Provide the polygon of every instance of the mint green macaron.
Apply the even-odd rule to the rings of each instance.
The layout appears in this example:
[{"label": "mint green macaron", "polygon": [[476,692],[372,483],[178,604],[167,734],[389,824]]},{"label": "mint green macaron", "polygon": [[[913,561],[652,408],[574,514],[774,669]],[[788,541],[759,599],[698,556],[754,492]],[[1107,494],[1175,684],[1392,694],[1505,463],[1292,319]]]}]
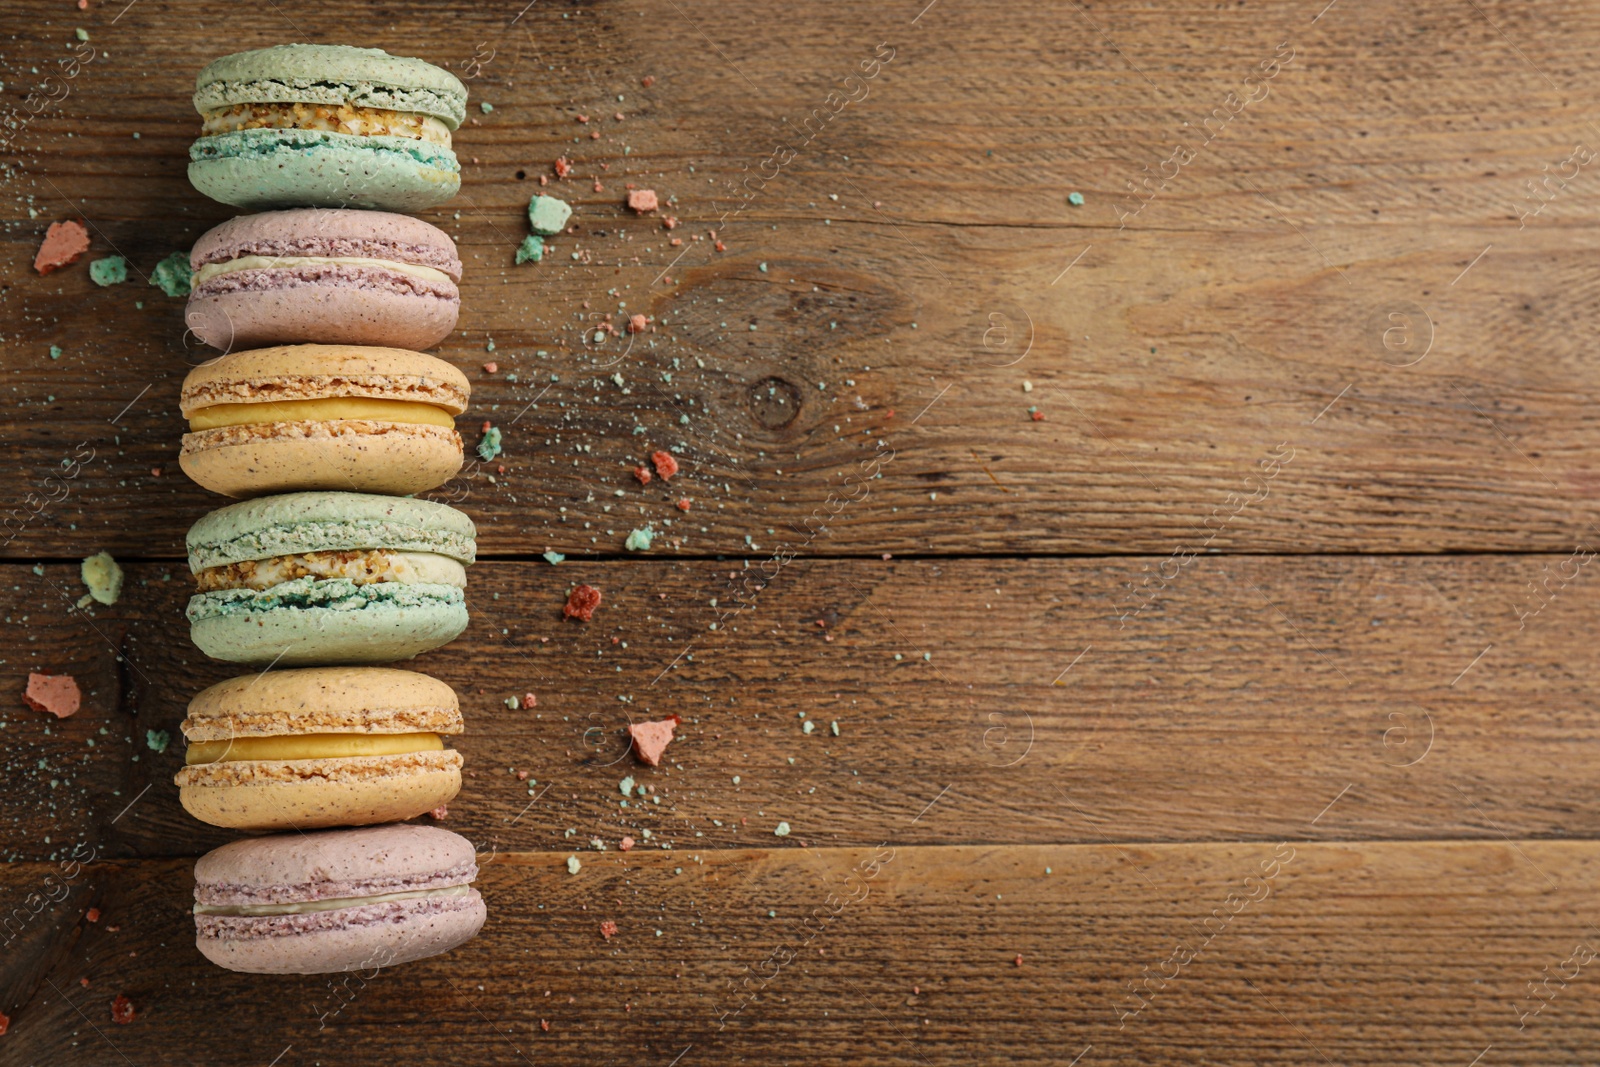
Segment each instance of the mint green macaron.
[{"label": "mint green macaron", "polygon": [[467,90],[455,76],[424,61],[351,46],[293,44],[240,53],[212,61],[197,77],[194,104],[202,119],[202,136],[191,146],[189,178],[198,191],[221,202],[253,210],[288,206],[373,208],[391,211],[416,211],[445,202],[459,190],[460,171],[450,140],[466,114]]},{"label": "mint green macaron", "polygon": [[187,538],[189,564],[199,588],[186,609],[193,641],[207,656],[231,663],[281,665],[382,663],[406,659],[455,639],[466,627],[465,569],[475,558],[475,526],[465,514],[429,500],[336,492],[302,492],[245,501],[208,514],[192,527]]}]

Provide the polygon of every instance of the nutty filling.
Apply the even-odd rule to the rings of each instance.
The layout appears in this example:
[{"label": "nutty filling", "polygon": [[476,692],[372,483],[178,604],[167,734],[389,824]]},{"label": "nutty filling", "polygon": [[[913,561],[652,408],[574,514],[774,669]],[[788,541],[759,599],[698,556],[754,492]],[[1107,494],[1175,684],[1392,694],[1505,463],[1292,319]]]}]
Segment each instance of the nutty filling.
[{"label": "nutty filling", "polygon": [[320,579],[345,578],[357,584],[407,580],[410,576],[406,561],[397,553],[386,550],[357,550],[353,551],[322,551],[233,563],[202,570],[196,577],[198,589],[201,593],[230,589],[264,590],[280,583],[308,576]]},{"label": "nutty filling", "polygon": [[294,102],[290,103],[247,103],[203,112],[203,135],[210,136],[242,130],[266,128],[322,130],[359,136],[387,136],[411,138],[449,147],[451,143],[450,129],[434,116],[365,107]]}]

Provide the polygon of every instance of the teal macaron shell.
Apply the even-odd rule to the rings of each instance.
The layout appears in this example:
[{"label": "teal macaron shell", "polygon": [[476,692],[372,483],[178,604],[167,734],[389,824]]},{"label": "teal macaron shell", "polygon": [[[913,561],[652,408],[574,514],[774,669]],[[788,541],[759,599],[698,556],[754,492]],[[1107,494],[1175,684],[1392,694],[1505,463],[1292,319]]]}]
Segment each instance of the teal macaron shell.
[{"label": "teal macaron shell", "polygon": [[[211,658],[237,663],[283,665],[383,663],[406,659],[451,641],[468,626],[464,592],[456,585],[430,582],[355,582],[349,579],[304,576],[259,590],[239,588],[197,593],[187,608],[193,642]],[[191,570],[301,553],[377,549],[436,553],[469,565],[475,557],[475,528],[466,515],[433,501],[350,493],[308,492],[249,500],[208,514],[192,527],[187,538]]]},{"label": "teal macaron shell", "polygon": [[[295,206],[417,211],[436,206],[452,198],[460,187],[459,163],[449,146],[407,137],[267,126],[202,136],[191,145],[189,177],[196,189],[215,200],[252,211]],[[428,115],[454,130],[465,117],[467,90],[453,74],[420,60],[390,55],[381,50],[335,45],[284,45],[226,56],[208,65],[197,78],[194,105],[202,113],[250,104],[303,104],[331,107],[349,106]]]}]

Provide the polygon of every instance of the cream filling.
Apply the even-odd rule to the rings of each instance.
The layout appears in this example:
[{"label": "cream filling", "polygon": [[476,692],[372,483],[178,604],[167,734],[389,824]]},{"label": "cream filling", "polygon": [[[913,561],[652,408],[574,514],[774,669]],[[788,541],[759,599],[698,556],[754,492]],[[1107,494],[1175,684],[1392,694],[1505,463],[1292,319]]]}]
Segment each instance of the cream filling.
[{"label": "cream filling", "polygon": [[199,286],[214,278],[237,271],[267,269],[288,269],[300,266],[319,265],[341,265],[384,269],[399,272],[438,284],[455,285],[454,280],[443,271],[427,266],[375,258],[349,257],[243,255],[232,260],[203,264],[193,275],[192,285]]},{"label": "cream filling", "polygon": [[442,738],[434,733],[376,734],[338,733],[312,733],[308,734],[236,737],[221,740],[189,743],[184,763],[191,766],[222,762],[272,760],[299,760],[397,755],[444,750]]},{"label": "cream filling", "polygon": [[211,136],[241,130],[262,128],[322,130],[359,136],[394,136],[411,138],[451,147],[451,130],[444,122],[434,116],[375,108],[297,102],[244,104],[202,112],[202,135]]},{"label": "cream filling", "polygon": [[265,401],[250,403],[216,404],[191,411],[188,417],[191,432],[198,432],[230,426],[301,422],[318,422],[354,420],[437,426],[454,429],[456,419],[447,409],[426,402],[366,397],[324,397],[301,400]]},{"label": "cream filling", "polygon": [[201,592],[235,588],[264,590],[280,583],[307,576],[323,579],[348,578],[360,584],[388,581],[407,583],[446,584],[466,588],[466,567],[455,559],[434,553],[369,550],[273,557],[210,569],[223,572],[201,583]]},{"label": "cream filling", "polygon": [[368,905],[427,898],[448,898],[468,896],[472,891],[470,884],[433,889],[406,891],[362,897],[338,898],[281,904],[249,905],[208,905],[196,903],[193,914],[245,917],[289,915],[337,910]]}]

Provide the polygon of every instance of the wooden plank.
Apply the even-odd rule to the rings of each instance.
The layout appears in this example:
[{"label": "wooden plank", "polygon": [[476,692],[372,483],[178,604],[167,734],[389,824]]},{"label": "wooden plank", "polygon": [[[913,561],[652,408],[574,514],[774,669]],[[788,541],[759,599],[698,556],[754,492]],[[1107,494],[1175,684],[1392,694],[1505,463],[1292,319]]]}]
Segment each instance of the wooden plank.
[{"label": "wooden plank", "polygon": [[[464,436],[489,419],[507,429],[507,454],[434,495],[462,503],[482,525],[487,553],[618,553],[630,528],[654,523],[659,553],[709,556],[782,537],[803,554],[1161,552],[1190,543],[1243,552],[1569,550],[1596,522],[1595,369],[1584,348],[1599,205],[1581,177],[1528,199],[1594,132],[1575,92],[1600,27],[1582,7],[1368,5],[1311,21],[1299,3],[1200,13],[1129,6],[992,19],[982,8],[940,4],[915,23],[863,2],[785,17],[783,34],[752,33],[749,14],[574,8],[453,12],[447,40],[430,5],[394,3],[372,42],[471,69],[472,55],[494,50],[471,89],[497,109],[460,133],[468,192],[434,218],[459,238],[468,265],[462,331],[439,351],[471,373],[478,394]],[[176,392],[186,363],[180,307],[139,282],[101,291],[79,269],[40,278],[27,267],[46,222],[80,210],[142,270],[230,213],[188,189],[181,168],[195,125],[184,87],[217,46],[206,26],[225,21],[232,46],[277,43],[290,30],[284,14],[143,1],[92,36],[103,52],[19,137],[0,257],[11,318],[0,356],[24,419],[0,441],[0,462],[20,480],[7,509],[59,494],[3,548],[12,559],[113,552],[174,557],[186,526],[214,503],[176,470]],[[744,212],[723,223],[734,185],[883,39],[898,50],[860,103],[846,108]],[[1129,223],[1126,184],[1150,173],[1285,42],[1295,58]],[[528,193],[563,152],[579,169],[554,190],[578,203],[578,231],[539,267],[510,267]],[[0,15],[20,63],[49,63],[69,29],[16,11]],[[656,187],[684,225],[670,233],[620,207],[627,183]],[[630,472],[645,451],[666,445],[684,456],[679,482],[639,489]],[[657,332],[594,346],[592,328],[628,312],[654,316]],[[1294,455],[1249,509],[1259,463],[1280,446]],[[81,446],[95,456],[64,489],[44,480]],[[717,228],[729,251],[666,242]],[[879,480],[857,480],[883,441]]]},{"label": "wooden plank", "polygon": [[[488,859],[478,883],[491,909],[485,932],[454,954],[352,979],[242,976],[210,967],[193,948],[189,863],[96,864],[79,874],[102,917],[88,925],[77,902],[38,919],[74,934],[73,948],[30,990],[8,987],[10,1062],[261,1065],[397,1061],[483,1064],[837,1062],[1085,1064],[1262,1063],[1589,1063],[1600,1014],[1593,992],[1593,893],[1600,857],[1594,842],[1525,841],[1333,844],[1300,841],[1194,845],[935,847],[895,844],[907,820],[883,819],[884,849],[755,848],[583,854],[579,875],[568,875],[563,852],[500,854]],[[16,863],[0,870],[8,902],[55,868]],[[110,1025],[108,1003],[128,995],[139,1016],[128,1026]],[[600,922],[616,922],[617,937],[603,941]]]},{"label": "wooden plank", "polygon": [[[1600,822],[1594,698],[1596,608],[1579,565],[1541,557],[1201,558],[1190,563],[1144,610],[1124,615],[1128,582],[1141,582],[1162,560],[793,562],[759,594],[732,562],[490,563],[474,567],[468,594],[474,622],[461,641],[413,662],[462,692],[468,778],[446,824],[511,851],[651,832],[675,847],[748,847],[784,819],[807,845],[873,845],[888,819],[908,820],[944,790],[952,816],[906,828],[899,840],[922,844],[1278,839],[1291,833],[1339,839],[1596,835]],[[0,599],[12,638],[0,685],[18,694],[29,670],[71,671],[87,689],[85,710],[62,723],[14,704],[5,711],[7,858],[44,860],[83,840],[119,855],[191,855],[229,836],[197,825],[175,803],[181,740],[160,755],[147,748],[147,730],[177,734],[186,701],[203,686],[241,671],[197,655],[180,618],[190,583],[164,565],[131,565],[123,601],[90,617],[65,610],[77,576],[66,566],[0,571]],[[675,713],[686,720],[667,765],[654,772],[635,765],[621,736],[625,724]],[[582,580],[602,588],[606,600],[589,626],[560,620],[566,589]],[[1578,577],[1522,624],[1513,612],[1531,581],[1562,570]],[[627,774],[658,788],[659,801],[626,803],[617,783]],[[503,701],[531,691],[538,707],[512,711]],[[1343,791],[1341,803],[1310,831],[1305,822]]]}]

